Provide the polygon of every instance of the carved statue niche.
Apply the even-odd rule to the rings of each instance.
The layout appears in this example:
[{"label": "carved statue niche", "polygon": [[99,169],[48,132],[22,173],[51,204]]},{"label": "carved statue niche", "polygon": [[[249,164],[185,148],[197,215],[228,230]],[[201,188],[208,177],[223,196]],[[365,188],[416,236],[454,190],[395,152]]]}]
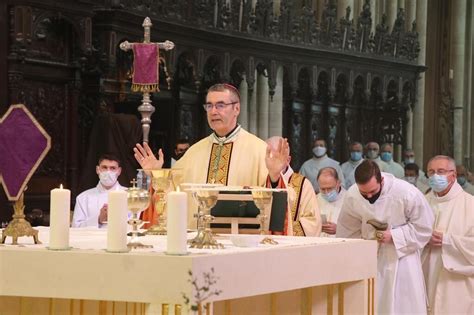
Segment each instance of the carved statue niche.
[{"label": "carved statue niche", "polygon": [[245,67],[242,61],[238,59],[232,63],[232,65],[230,71],[230,76],[231,82],[235,87],[239,88],[239,87],[241,83],[244,78],[245,72]]},{"label": "carved statue niche", "polygon": [[368,44],[369,39],[372,25],[372,21],[370,7],[370,0],[365,0],[363,7],[358,19],[357,31],[356,40],[356,50],[360,52],[366,51]]},{"label": "carved statue niche", "polygon": [[216,83],[222,82],[221,66],[221,62],[217,56],[210,56],[207,60],[204,66],[203,81],[203,88],[207,89],[209,87]]},{"label": "carved statue niche", "polygon": [[174,75],[174,80],[173,80],[178,87],[184,86],[188,88],[193,88],[195,84],[196,76],[196,68],[193,57],[191,53],[186,52],[181,54],[178,58],[176,69]]},{"label": "carved statue niche", "polygon": [[353,94],[351,102],[348,105],[345,110],[345,143],[348,144],[354,141],[360,141],[361,137],[360,135],[361,107],[366,104],[365,88],[365,83],[362,76],[358,76],[354,81],[353,88]]},{"label": "carved statue niche", "polygon": [[347,78],[342,74],[341,74],[337,77],[336,82],[336,89],[334,101],[335,103],[340,105],[343,106],[347,103],[348,99],[347,92]]},{"label": "carved statue niche", "polygon": [[383,107],[383,111],[379,112],[378,119],[377,129],[380,133],[378,139],[382,143],[388,142],[389,143],[399,144],[403,144],[402,119],[403,121],[402,113],[398,100],[397,92],[398,90],[398,84],[392,79],[387,86],[387,100]]}]

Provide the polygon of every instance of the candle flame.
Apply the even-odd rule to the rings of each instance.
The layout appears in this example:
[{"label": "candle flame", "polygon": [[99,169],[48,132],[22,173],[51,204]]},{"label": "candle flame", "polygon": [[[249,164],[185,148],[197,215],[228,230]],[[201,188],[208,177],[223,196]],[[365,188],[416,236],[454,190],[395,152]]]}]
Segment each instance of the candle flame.
[{"label": "candle flame", "polygon": [[63,189],[63,185],[61,183],[60,185],[60,189]]}]

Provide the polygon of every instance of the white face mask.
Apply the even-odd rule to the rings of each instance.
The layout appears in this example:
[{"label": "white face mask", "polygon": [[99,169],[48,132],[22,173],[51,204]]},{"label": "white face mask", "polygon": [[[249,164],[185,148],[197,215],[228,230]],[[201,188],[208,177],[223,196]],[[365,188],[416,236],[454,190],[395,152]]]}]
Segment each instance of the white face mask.
[{"label": "white face mask", "polygon": [[114,185],[117,181],[118,175],[116,172],[110,171],[103,171],[99,173],[99,176],[100,182],[103,186],[108,187],[110,187]]},{"label": "white face mask", "polygon": [[417,177],[407,176],[405,176],[404,179],[411,184],[416,185],[417,179]]}]

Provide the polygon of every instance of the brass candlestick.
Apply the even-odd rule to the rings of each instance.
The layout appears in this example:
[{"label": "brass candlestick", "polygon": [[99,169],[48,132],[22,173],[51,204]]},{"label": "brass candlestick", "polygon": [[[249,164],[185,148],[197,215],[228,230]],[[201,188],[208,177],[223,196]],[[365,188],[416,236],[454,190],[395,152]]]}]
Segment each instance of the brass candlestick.
[{"label": "brass candlestick", "polygon": [[[266,210],[271,203],[272,199],[272,191],[265,189],[252,189],[252,195],[254,202],[258,209],[259,209],[260,213],[258,217],[260,221],[260,231],[259,229],[261,235],[266,235],[269,233],[265,229],[265,222],[268,216],[266,214]],[[272,238],[273,237],[267,236],[259,243],[264,244],[268,244],[275,245],[279,243]]]}]

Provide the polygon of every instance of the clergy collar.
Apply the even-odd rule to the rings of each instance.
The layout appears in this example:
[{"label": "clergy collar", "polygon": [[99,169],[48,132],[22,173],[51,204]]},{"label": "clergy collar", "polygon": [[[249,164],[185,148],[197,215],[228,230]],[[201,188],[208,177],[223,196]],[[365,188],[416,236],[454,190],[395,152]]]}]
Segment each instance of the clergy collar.
[{"label": "clergy collar", "polygon": [[446,195],[439,197],[433,190],[432,192],[435,197],[436,202],[445,202],[451,200],[455,198],[464,191],[462,187],[455,181]]},{"label": "clergy collar", "polygon": [[116,182],[111,188],[107,190],[100,182],[100,180],[96,188],[98,189],[99,193],[101,193],[113,190],[121,189],[121,187],[118,180]]},{"label": "clergy collar", "polygon": [[229,133],[225,136],[223,137],[219,137],[214,131],[213,134],[212,133],[214,140],[215,140],[220,144],[226,143],[232,141],[237,135],[241,129],[241,127],[238,123],[235,128]]}]

